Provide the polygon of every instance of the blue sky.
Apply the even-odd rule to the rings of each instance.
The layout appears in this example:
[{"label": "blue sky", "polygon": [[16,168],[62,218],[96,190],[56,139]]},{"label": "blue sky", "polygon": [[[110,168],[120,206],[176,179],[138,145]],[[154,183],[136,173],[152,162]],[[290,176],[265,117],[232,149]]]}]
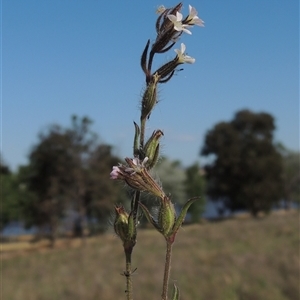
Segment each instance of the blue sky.
[{"label": "blue sky", "polygon": [[[155,38],[156,8],[163,3],[167,8],[178,3],[168,0],[163,2],[153,1],[47,0],[2,0],[2,151],[4,162],[14,169],[21,164],[26,164],[31,147],[38,141],[37,136],[40,131],[55,123],[68,127],[72,114],[90,117],[94,122],[92,129],[99,134],[102,141],[115,146],[116,153],[121,156],[132,156],[133,121],[139,122],[139,103],[144,84],[144,77],[139,65],[140,56],[147,40]],[[253,0],[249,1],[231,0],[196,0],[189,2],[184,1],[183,14],[188,14],[188,4],[195,6],[200,16],[205,22],[205,27],[194,27],[191,35],[182,35],[181,41],[186,44],[188,54],[197,59],[194,65],[184,65],[184,70],[176,74],[171,81],[160,87],[159,102],[151,116],[148,126],[148,136],[155,129],[164,130],[163,154],[173,159],[180,159],[185,166],[199,160],[199,150],[203,143],[205,133],[218,122],[231,120],[236,111],[247,108],[255,112],[267,112],[275,116],[277,128],[274,138],[294,150],[299,150],[299,0]],[[156,66],[160,66],[176,55],[173,50],[156,58]]]}]

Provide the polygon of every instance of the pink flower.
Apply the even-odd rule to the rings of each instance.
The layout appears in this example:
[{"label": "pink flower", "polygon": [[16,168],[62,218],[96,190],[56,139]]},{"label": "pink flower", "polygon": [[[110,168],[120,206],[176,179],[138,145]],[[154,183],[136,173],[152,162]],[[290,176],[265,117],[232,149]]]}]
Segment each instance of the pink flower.
[{"label": "pink flower", "polygon": [[113,166],[112,170],[110,174],[110,179],[117,180],[122,180],[126,182],[130,187],[136,190],[152,193],[154,195],[159,198],[165,197],[165,193],[155,180],[152,177],[147,170],[144,164],[147,162],[148,158],[146,157],[142,162],[137,158],[125,158],[127,165],[120,164],[117,166]]},{"label": "pink flower", "polygon": [[110,179],[119,179],[119,176],[120,172],[121,172],[119,167],[117,166],[113,166],[113,169],[111,173],[110,174]]}]

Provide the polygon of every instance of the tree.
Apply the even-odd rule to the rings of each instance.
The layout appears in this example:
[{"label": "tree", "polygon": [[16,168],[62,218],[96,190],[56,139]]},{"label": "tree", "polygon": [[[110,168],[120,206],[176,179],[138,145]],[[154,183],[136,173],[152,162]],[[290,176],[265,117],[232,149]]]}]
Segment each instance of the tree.
[{"label": "tree", "polygon": [[191,215],[191,221],[194,222],[198,222],[200,219],[205,207],[204,190],[204,180],[200,167],[198,163],[195,163],[186,169],[186,178],[184,182],[185,186],[185,190],[188,198],[191,198],[196,196],[200,196],[200,199],[193,203],[194,204],[190,207],[189,212]]},{"label": "tree", "polygon": [[41,230],[46,229],[50,232],[49,236],[54,244],[59,222],[70,212],[73,216],[73,234],[84,237],[89,223],[98,224],[107,224],[107,219],[116,201],[121,201],[121,191],[115,187],[109,178],[112,166],[120,160],[111,154],[112,149],[109,145],[99,144],[97,136],[91,129],[92,122],[88,117],[79,118],[73,115],[70,128],[63,128],[57,125],[50,126],[47,131],[40,134],[38,143],[33,147],[29,157],[29,166],[22,168],[22,182],[29,196],[21,204],[27,226],[37,225]]},{"label": "tree", "polygon": [[286,209],[290,209],[292,202],[300,204],[300,152],[292,151],[283,146],[282,144],[278,144],[277,147],[282,156],[283,160],[283,173],[284,189],[284,193],[283,197]]},{"label": "tree", "polygon": [[21,176],[26,189],[32,196],[29,201],[22,203],[22,207],[24,211],[30,212],[26,219],[27,226],[37,225],[41,232],[48,231],[50,240],[54,243],[58,227],[59,221],[63,216],[68,198],[69,190],[74,183],[74,179],[72,176],[72,169],[74,165],[72,154],[70,150],[72,147],[71,139],[60,126],[52,125],[46,133],[39,134],[39,143],[33,147],[29,157],[29,166],[25,167],[21,170]]},{"label": "tree", "polygon": [[1,162],[0,166],[1,186],[1,208],[0,229],[1,232],[5,226],[10,222],[18,219],[17,193],[17,189],[15,177],[11,172],[9,168]]},{"label": "tree", "polygon": [[23,203],[30,203],[34,200],[34,196],[26,190],[26,186],[23,184],[20,170],[22,170],[22,167],[16,172],[11,172],[8,166],[1,163],[0,167],[1,185],[1,202],[0,231],[4,229],[9,223],[15,221],[28,220],[30,215],[31,215],[31,211],[23,210]]},{"label": "tree", "polygon": [[201,154],[205,156],[213,155],[212,162],[205,167],[208,182],[207,189],[208,195],[215,201],[223,201],[224,205],[232,211],[240,209],[247,209],[255,216],[261,211],[268,212],[274,204],[278,202],[282,196],[283,191],[282,170],[282,161],[281,156],[273,144],[274,119],[269,113],[254,113],[248,110],[243,110],[236,113],[232,121],[219,123],[211,130],[206,134],[204,147],[202,149]]}]

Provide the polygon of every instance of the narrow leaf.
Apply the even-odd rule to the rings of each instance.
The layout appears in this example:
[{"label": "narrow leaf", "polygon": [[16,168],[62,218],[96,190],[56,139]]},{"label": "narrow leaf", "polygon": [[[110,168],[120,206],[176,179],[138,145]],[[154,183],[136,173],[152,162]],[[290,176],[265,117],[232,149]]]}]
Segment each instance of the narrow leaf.
[{"label": "narrow leaf", "polygon": [[148,49],[150,44],[150,40],[148,40],[144,50],[141,57],[141,67],[144,72],[146,76],[149,76],[149,70],[147,70],[147,59]]},{"label": "narrow leaf", "polygon": [[173,295],[172,296],[172,300],[179,300],[180,298],[180,293],[178,288],[174,283]]},{"label": "narrow leaf", "polygon": [[200,199],[200,197],[192,197],[194,198],[189,199],[183,207],[178,218],[177,219],[175,224],[173,228],[172,235],[173,235],[178,231],[184,220],[186,216],[188,210],[191,205],[198,199]]},{"label": "narrow leaf", "polygon": [[140,153],[140,129],[138,125],[134,122],[135,129],[134,142],[133,148],[134,150],[134,156],[139,157]]}]

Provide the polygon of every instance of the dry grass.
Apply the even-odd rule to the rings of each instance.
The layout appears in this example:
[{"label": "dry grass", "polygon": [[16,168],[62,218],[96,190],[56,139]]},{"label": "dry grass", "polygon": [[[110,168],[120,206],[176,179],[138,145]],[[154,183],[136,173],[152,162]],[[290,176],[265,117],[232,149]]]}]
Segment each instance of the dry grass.
[{"label": "dry grass", "polygon": [[[247,218],[183,227],[179,233],[174,247],[171,280],[180,287],[182,300],[228,300],[295,300],[299,299],[299,215],[296,211],[288,214],[276,214],[255,220]],[[9,257],[2,253],[2,299],[7,300],[75,300],[79,299],[90,300],[98,299],[109,300],[124,299],[125,279],[120,274],[124,268],[124,260],[120,241],[109,233],[99,237],[91,239],[83,247],[79,242],[71,243],[69,247],[62,242],[54,249],[43,248],[43,252],[34,251],[25,255],[19,254]],[[134,250],[133,265],[138,268],[134,276],[135,299],[151,300],[160,298],[164,258],[164,240],[155,230],[140,230],[137,244]]]}]

